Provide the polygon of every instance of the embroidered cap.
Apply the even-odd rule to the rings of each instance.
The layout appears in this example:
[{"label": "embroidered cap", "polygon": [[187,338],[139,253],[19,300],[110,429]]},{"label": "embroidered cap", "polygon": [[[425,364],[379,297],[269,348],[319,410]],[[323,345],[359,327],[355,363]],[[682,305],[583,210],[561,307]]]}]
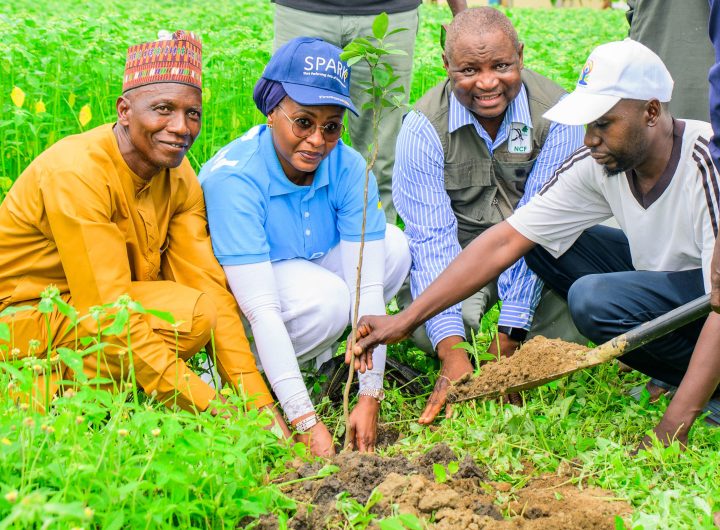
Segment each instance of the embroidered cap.
[{"label": "embroidered cap", "polygon": [[348,109],[357,115],[357,111],[349,96],[350,68],[340,57],[341,49],[318,38],[299,37],[290,41],[278,49],[265,67],[262,77],[269,80],[280,82],[290,98],[302,105],[338,105]]},{"label": "embroidered cap", "polygon": [[632,99],[645,101],[655,98],[662,102],[670,102],[674,82],[662,60],[651,50],[639,42],[630,39],[602,44],[594,49],[582,69],[575,90],[546,112],[543,117],[549,120],[568,125],[584,125],[596,120],[608,111],[622,99]]},{"label": "embroidered cap", "polygon": [[150,84],[168,82],[185,84],[201,89],[201,69],[202,61],[201,50],[202,46],[198,36],[191,32],[179,30],[172,34],[166,31],[159,32],[157,41],[139,44],[128,48],[122,89],[123,93],[131,89]]}]

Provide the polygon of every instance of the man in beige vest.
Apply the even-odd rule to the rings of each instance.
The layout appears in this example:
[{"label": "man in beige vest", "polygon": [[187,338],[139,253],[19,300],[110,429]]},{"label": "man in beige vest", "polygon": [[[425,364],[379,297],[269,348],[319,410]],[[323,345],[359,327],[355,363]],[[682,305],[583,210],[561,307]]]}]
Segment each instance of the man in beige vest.
[{"label": "man in beige vest", "polygon": [[[523,67],[523,46],[507,16],[493,8],[474,8],[459,12],[448,28],[443,60],[449,78],[426,93],[405,118],[398,140],[393,178],[393,198],[399,213],[404,220],[412,254],[411,291],[416,298],[475,237],[512,214],[513,210],[527,202],[582,143],[583,128],[549,122],[541,116],[565,94],[561,86]],[[490,352],[509,356],[529,333],[581,341],[561,300],[542,295],[543,285],[521,259],[473,296],[432,318],[412,336],[416,343],[426,351],[436,350],[442,364],[440,376],[419,423],[431,423],[444,404],[447,384],[473,369],[463,349],[453,349],[471,329],[477,329],[484,313],[499,298],[503,301],[497,335]]]}]

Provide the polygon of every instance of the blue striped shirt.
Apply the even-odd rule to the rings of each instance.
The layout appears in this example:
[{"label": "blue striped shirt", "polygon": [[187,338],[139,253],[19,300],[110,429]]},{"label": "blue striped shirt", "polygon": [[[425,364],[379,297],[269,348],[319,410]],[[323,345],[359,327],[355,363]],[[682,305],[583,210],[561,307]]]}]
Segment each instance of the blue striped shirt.
[{"label": "blue striped shirt", "polygon": [[[394,203],[405,224],[413,261],[411,272],[411,291],[414,298],[424,291],[461,251],[457,235],[457,222],[444,186],[444,153],[437,132],[425,116],[412,110],[405,118],[397,140],[396,156],[392,182]],[[541,280],[527,268],[522,258],[501,274],[498,280],[498,295],[503,302],[499,321],[500,325],[529,329],[543,286]],[[527,179],[524,195],[518,203],[519,208],[538,192],[559,166],[583,143],[583,126],[566,126],[552,122],[546,141]],[[532,123],[525,85],[509,106],[494,142],[469,110],[451,94],[448,123],[450,133],[465,125],[472,125],[491,153],[507,140],[512,122],[522,123],[532,128]],[[461,307],[458,303],[426,322],[427,333],[434,347],[445,337],[465,335],[461,314]]]}]

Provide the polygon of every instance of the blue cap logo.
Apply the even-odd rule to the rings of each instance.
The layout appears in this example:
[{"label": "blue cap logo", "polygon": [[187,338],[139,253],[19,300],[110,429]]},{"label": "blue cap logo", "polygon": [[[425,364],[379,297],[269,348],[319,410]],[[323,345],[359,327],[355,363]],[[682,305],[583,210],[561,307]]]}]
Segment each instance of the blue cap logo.
[{"label": "blue cap logo", "polygon": [[581,72],[580,78],[578,81],[578,85],[587,86],[590,74],[592,71],[594,64],[592,60],[588,60],[585,64]]}]

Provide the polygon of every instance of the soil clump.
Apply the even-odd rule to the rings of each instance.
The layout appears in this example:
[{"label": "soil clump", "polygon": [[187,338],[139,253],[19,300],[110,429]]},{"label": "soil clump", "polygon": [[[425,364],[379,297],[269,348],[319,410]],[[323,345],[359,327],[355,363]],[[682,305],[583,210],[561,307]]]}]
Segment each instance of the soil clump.
[{"label": "soil clump", "polygon": [[578,344],[566,342],[559,339],[549,339],[537,335],[525,343],[510,357],[504,357],[497,361],[484,364],[480,373],[475,377],[467,376],[452,384],[448,392],[448,402],[464,401],[480,394],[505,395],[508,388],[519,386],[531,381],[540,380],[561,372],[565,372],[579,368],[580,364],[589,348]]},{"label": "soil clump", "polygon": [[[579,488],[572,484],[572,471],[532,479],[521,488],[513,491],[511,484],[490,482],[469,454],[460,459],[446,444],[438,444],[427,453],[412,461],[402,456],[389,457],[351,452],[338,455],[331,462],[340,468],[332,476],[291,484],[283,491],[298,502],[298,511],[289,522],[289,529],[302,530],[341,527],[343,518],[336,508],[337,495],[344,491],[361,504],[366,504],[375,487],[383,496],[370,512],[379,517],[387,517],[397,513],[411,513],[424,520],[430,529],[445,530],[462,528],[475,530],[490,529],[615,529],[615,514],[625,518],[632,510],[628,504],[613,498],[610,492],[594,487]],[[314,476],[324,463],[299,464],[283,481]],[[435,480],[433,464],[445,466],[452,461],[459,462],[458,472],[449,475],[443,484]],[[271,521],[264,519],[257,528],[270,528]]]}]

